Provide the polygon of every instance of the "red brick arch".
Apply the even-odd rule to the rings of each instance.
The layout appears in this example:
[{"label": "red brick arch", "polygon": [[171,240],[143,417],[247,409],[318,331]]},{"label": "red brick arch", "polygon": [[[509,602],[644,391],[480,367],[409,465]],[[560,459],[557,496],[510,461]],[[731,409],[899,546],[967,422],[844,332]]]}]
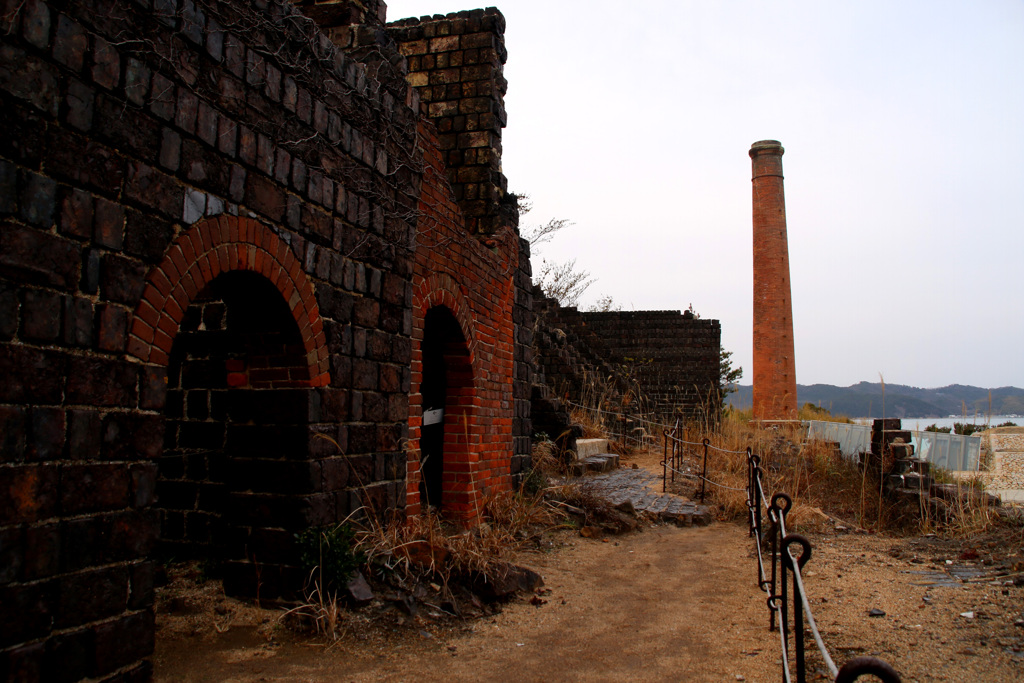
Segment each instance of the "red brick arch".
[{"label": "red brick arch", "polygon": [[306,353],[309,386],[325,386],[329,384],[327,345],[313,287],[287,243],[265,226],[250,218],[223,215],[198,222],[177,238],[167,251],[163,260],[149,273],[141,302],[135,310],[129,342],[129,353],[143,361],[166,366],[174,338],[188,305],[205,286],[220,274],[235,271],[250,271],[266,277],[281,293],[298,327]]},{"label": "red brick arch", "polygon": [[427,311],[436,306],[445,306],[450,310],[458,322],[469,347],[470,359],[475,358],[476,342],[475,326],[472,319],[470,306],[458,283],[450,276],[442,273],[432,275],[418,282],[413,293],[413,339],[421,342],[423,338],[423,323]]},{"label": "red brick arch", "polygon": [[428,276],[415,283],[413,295],[413,324],[412,381],[409,415],[410,428],[407,470],[407,513],[414,516],[422,511],[419,495],[420,469],[420,431],[422,420],[422,398],[420,391],[422,380],[422,351],[426,314],[430,309],[441,306],[450,311],[461,329],[468,353],[461,368],[450,369],[463,377],[461,391],[466,393],[449,399],[461,404],[461,409],[446,412],[444,491],[446,514],[452,518],[471,521],[478,516],[482,498],[476,471],[479,467],[478,392],[477,334],[468,299],[457,282],[449,275],[441,273]]}]

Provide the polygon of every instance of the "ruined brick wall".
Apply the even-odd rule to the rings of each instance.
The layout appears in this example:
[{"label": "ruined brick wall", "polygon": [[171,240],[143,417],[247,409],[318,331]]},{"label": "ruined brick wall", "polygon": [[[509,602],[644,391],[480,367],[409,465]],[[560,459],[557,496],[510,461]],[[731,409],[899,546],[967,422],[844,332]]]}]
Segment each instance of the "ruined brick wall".
[{"label": "ruined brick wall", "polygon": [[577,403],[593,401],[597,397],[605,397],[617,405],[621,396],[628,388],[620,367],[612,362],[603,341],[585,321],[584,314],[573,307],[562,307],[554,299],[544,296],[539,287],[534,287],[534,302],[536,314],[534,381],[538,384],[548,386],[555,397]]},{"label": "ruined brick wall", "polygon": [[311,525],[334,523],[365,503],[379,509],[403,505],[412,324],[413,245],[421,162],[417,148],[417,95],[404,82],[401,56],[380,45],[374,70],[336,49],[309,19],[284,2],[239,3],[127,0],[76,3],[32,1],[4,4],[0,69],[0,302],[0,605],[0,675],[9,680],[145,679],[153,640],[153,547],[160,542],[202,553],[221,547],[228,590],[254,593],[257,563],[262,598],[297,588],[293,532]]},{"label": "ruined brick wall", "polygon": [[[535,298],[537,314],[535,340],[536,358],[535,381],[550,388],[557,397],[588,405],[603,399],[608,409],[616,410],[626,395],[635,412],[657,414],[667,419],[678,413],[688,419],[703,417],[719,381],[720,327],[718,321],[697,319],[677,311],[581,312],[572,307],[562,307],[537,291]],[[542,410],[539,401],[547,396],[543,391],[534,395],[534,412]]]},{"label": "ruined brick wall", "polygon": [[433,17],[403,19],[389,24],[389,31],[408,60],[409,82],[417,88],[424,112],[435,124],[450,183],[462,211],[467,229],[474,234],[490,234],[507,226],[516,227],[518,220],[515,200],[507,191],[507,182],[501,171],[501,130],[508,122],[502,98],[508,87],[502,69],[507,57],[503,37],[506,20],[496,8],[489,8]]},{"label": "ruined brick wall", "polygon": [[613,312],[586,312],[581,314],[586,327],[602,340],[609,361],[622,366],[628,381],[637,385],[654,413],[664,416],[680,413],[686,418],[701,418],[710,407],[712,414],[718,413],[714,400],[720,376],[720,325],[719,321],[694,318],[676,311],[617,311]]},{"label": "ruined brick wall", "polygon": [[444,470],[442,509],[456,517],[472,520],[478,517],[487,494],[509,488],[522,462],[513,462],[513,378],[514,342],[513,309],[515,301],[514,276],[518,268],[519,238],[509,229],[493,249],[468,233],[447,180],[441,154],[432,139],[437,134],[427,121],[420,127],[426,164],[421,198],[416,266],[414,273],[412,380],[410,403],[410,430],[407,490],[410,515],[420,510],[420,428],[424,406],[421,386],[424,378],[423,353],[426,314],[435,307],[445,307],[457,321],[461,330],[470,375],[461,386],[450,380],[445,419]]},{"label": "ruined brick wall", "polygon": [[443,479],[439,505],[447,513],[468,521],[478,518],[485,496],[519,483],[529,460],[529,331],[532,306],[529,285],[528,248],[516,233],[515,199],[506,193],[506,181],[500,170],[500,135],[504,122],[502,65],[504,18],[493,8],[430,18],[402,20],[388,25],[388,32],[409,60],[409,82],[418,89],[425,119],[419,129],[425,163],[417,238],[416,265],[414,276],[412,371],[407,496],[410,515],[422,510],[422,418],[425,405],[425,348],[430,345],[427,314],[441,308],[457,322],[460,351],[447,354],[449,382],[444,418]]}]

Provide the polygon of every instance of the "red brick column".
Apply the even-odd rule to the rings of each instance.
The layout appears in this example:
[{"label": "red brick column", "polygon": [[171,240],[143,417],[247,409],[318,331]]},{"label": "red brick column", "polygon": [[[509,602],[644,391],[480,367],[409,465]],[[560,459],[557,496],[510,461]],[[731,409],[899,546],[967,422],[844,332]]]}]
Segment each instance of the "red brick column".
[{"label": "red brick column", "polygon": [[778,141],[765,140],[754,143],[749,152],[752,162],[754,284],[753,289],[753,415],[756,420],[796,419],[797,404],[791,294],[782,164],[783,147]]}]

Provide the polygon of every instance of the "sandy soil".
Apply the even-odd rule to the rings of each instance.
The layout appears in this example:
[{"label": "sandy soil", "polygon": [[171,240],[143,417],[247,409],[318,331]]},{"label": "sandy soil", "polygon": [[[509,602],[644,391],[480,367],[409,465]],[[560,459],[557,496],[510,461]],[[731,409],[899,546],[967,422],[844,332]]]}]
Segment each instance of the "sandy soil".
[{"label": "sandy soil", "polygon": [[[205,609],[190,615],[160,615],[155,668],[158,681],[385,680],[494,680],[497,676],[512,681],[570,680],[709,681],[770,681],[778,678],[775,634],[769,633],[762,594],[756,588],[744,530],[734,525],[719,524],[702,530],[660,526],[606,541],[564,536],[569,545],[549,554],[529,554],[519,559],[545,576],[545,586],[536,606],[525,599],[506,605],[501,613],[466,623],[420,617],[399,626],[397,611],[392,619],[377,617],[364,633],[353,628],[339,643],[330,646],[282,628],[270,614],[259,615],[225,599],[219,623]],[[365,608],[370,613],[381,611],[380,605]],[[218,604],[213,594],[205,602]]]},{"label": "sandy soil", "polygon": [[[406,680],[609,681],[778,681],[781,677],[778,633],[769,631],[765,594],[757,589],[753,546],[743,526],[720,521],[707,528],[650,527],[624,536],[587,539],[567,530],[553,534],[550,551],[523,553],[517,561],[542,573],[546,585],[536,596],[525,596],[500,608],[500,613],[466,621],[445,617],[429,608],[410,618],[384,599],[340,617],[344,635],[335,643],[283,627],[280,612],[261,610],[223,596],[216,581],[202,582],[195,571],[179,577],[159,593],[154,677],[159,681],[402,681]],[[804,573],[814,613],[831,653],[838,664],[860,654],[877,655],[894,665],[906,681],[1014,681],[1024,679],[1024,602],[1024,557],[1019,530],[993,534],[973,544],[930,537],[897,539],[846,532],[808,534],[814,549]],[[829,680],[820,657],[811,656],[808,680]],[[885,616],[868,616],[872,608],[884,611]]]}]

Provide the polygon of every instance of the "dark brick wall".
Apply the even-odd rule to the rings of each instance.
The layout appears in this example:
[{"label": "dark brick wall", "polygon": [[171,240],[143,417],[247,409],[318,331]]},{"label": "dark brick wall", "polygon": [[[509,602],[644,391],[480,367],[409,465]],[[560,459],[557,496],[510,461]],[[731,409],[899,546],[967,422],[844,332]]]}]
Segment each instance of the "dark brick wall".
[{"label": "dark brick wall", "polygon": [[552,415],[543,424],[544,431],[565,429],[558,417],[558,406],[549,404],[552,397],[590,406],[600,399],[607,410],[620,411],[625,400],[629,405],[628,412],[653,414],[667,420],[678,413],[687,419],[703,418],[709,405],[712,409],[720,372],[720,325],[718,321],[697,319],[677,311],[581,312],[573,307],[563,307],[534,289],[534,303],[536,310],[534,380],[533,410],[536,415]]},{"label": "dark brick wall", "polygon": [[582,314],[584,323],[602,342],[609,361],[622,366],[630,380],[638,384],[651,410],[664,417],[680,412],[686,419],[703,417],[709,407],[712,415],[717,414],[716,396],[720,373],[720,323],[715,320],[698,319],[676,311],[618,311],[614,312],[587,312]]},{"label": "dark brick wall", "polygon": [[[366,502],[379,508],[402,506],[410,352],[413,251],[421,160],[417,145],[418,95],[405,83],[401,55],[384,45],[371,55],[346,55],[288,3],[260,0],[250,3],[129,0],[30,1],[4,4],[0,35],[0,316],[0,602],[7,617],[0,626],[0,677],[11,680],[144,679],[153,642],[153,559],[158,540],[188,544],[196,552],[216,544],[220,528],[235,529],[224,549],[228,591],[252,594],[259,562],[262,598],[296,589],[289,534],[308,525],[335,522]],[[205,301],[210,285],[241,271],[264,281],[266,299],[283,308],[277,329],[281,355],[232,334],[230,300],[224,345],[193,303]],[[202,380],[191,381],[195,364],[207,363]],[[366,66],[381,60],[394,67],[387,73]],[[256,431],[236,428],[250,419],[261,423]],[[213,335],[204,341],[186,340],[201,331]],[[236,511],[225,523],[224,500]]]},{"label": "dark brick wall", "polygon": [[507,192],[507,182],[501,171],[501,132],[507,121],[503,98],[507,87],[502,68],[508,56],[504,43],[505,18],[494,7],[483,10],[466,11],[440,16],[405,19],[388,24],[389,32],[408,60],[409,82],[418,89],[423,113],[435,122],[452,190],[461,208],[466,227],[471,233],[490,234],[519,221],[515,200]]}]

